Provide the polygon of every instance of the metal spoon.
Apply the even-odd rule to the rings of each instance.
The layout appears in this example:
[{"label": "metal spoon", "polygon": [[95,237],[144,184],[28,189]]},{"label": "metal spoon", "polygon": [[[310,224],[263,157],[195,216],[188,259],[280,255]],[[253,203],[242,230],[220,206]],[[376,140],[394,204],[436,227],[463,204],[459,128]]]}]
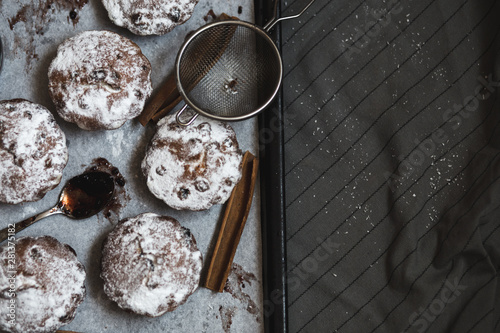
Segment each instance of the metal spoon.
[{"label": "metal spoon", "polygon": [[[84,219],[93,216],[103,209],[109,202],[113,196],[115,185],[114,178],[109,174],[105,172],[88,172],[75,177],[69,180],[63,189],[59,198],[59,201],[55,207],[15,224],[15,233],[20,231],[40,220],[46,217],[57,214],[63,214],[73,219]],[[0,231],[0,242],[2,242],[12,235],[12,226]]]}]

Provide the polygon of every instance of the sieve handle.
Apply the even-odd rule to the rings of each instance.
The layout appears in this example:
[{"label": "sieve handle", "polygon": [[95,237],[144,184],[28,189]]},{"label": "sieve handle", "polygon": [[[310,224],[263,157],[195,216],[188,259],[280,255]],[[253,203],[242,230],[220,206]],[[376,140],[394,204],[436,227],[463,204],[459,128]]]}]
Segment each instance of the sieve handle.
[{"label": "sieve handle", "polygon": [[196,113],[186,122],[181,121],[180,117],[181,115],[186,109],[188,105],[186,104],[177,112],[176,116],[176,120],[179,125],[183,126],[187,126],[193,123],[196,118],[197,118],[199,114],[197,113]]},{"label": "sieve handle", "polygon": [[275,2],[274,15],[272,18],[263,28],[266,32],[269,32],[274,26],[277,23],[284,20],[297,18],[298,17],[302,15],[312,4],[315,0],[310,0],[309,2],[298,14],[284,17],[280,18],[277,18],[277,1]]}]

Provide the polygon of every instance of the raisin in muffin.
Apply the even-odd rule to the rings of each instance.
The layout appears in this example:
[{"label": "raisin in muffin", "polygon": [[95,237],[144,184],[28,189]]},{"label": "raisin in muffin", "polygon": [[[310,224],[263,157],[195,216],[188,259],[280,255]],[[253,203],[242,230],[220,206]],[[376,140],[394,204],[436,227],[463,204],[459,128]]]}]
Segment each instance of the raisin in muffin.
[{"label": "raisin in muffin", "polygon": [[56,187],[60,182],[63,170],[67,164],[68,154],[65,135],[56,122],[52,114],[44,106],[20,99],[0,101],[0,202],[14,204],[39,200],[50,190]]},{"label": "raisin in muffin", "polygon": [[81,128],[87,130],[115,129],[121,126],[128,120],[136,117],[141,113],[147,98],[151,95],[152,90],[151,77],[151,66],[147,58],[143,55],[139,46],[127,38],[110,31],[85,31],[65,41],[59,45],[55,59],[51,62],[48,73],[49,79],[49,93],[56,107],[58,113],[64,120],[75,123]]},{"label": "raisin in muffin", "polygon": [[145,213],[132,218],[123,220],[112,230],[103,243],[102,269],[101,276],[104,281],[104,290],[110,299],[114,301],[122,308],[135,313],[152,317],[156,317],[173,310],[185,302],[188,298],[198,287],[202,265],[202,256],[197,247],[195,239],[188,229],[181,226],[179,222],[173,218],[150,213]]},{"label": "raisin in muffin", "polygon": [[[2,261],[0,268],[0,331],[25,333],[26,332],[53,332],[62,326],[71,322],[75,317],[77,308],[84,300],[86,292],[84,283],[86,274],[84,266],[78,261],[75,251],[69,246],[50,236],[43,236],[38,238],[26,237],[18,238],[15,244],[15,250],[8,247],[13,244],[7,243],[0,247],[0,257]],[[15,320],[11,319],[10,304],[15,304]],[[9,256],[15,252],[15,261]],[[15,284],[15,292],[10,291]]]},{"label": "raisin in muffin", "polygon": [[167,33],[177,26],[182,24],[190,18],[198,1],[199,0],[101,0],[104,6],[108,12],[108,16],[112,22],[121,27],[125,27],[133,33],[139,35],[161,35]]},{"label": "raisin in muffin", "polygon": [[142,162],[142,169],[145,176],[149,190],[158,198],[174,209],[183,210],[183,209],[196,211],[208,209],[215,204],[221,204],[227,201],[234,187],[241,178],[241,169],[242,154],[238,144],[235,133],[230,126],[219,121],[198,117],[194,123],[187,127],[178,126],[174,115],[163,118],[158,124],[157,131],[149,145],[145,157]]}]

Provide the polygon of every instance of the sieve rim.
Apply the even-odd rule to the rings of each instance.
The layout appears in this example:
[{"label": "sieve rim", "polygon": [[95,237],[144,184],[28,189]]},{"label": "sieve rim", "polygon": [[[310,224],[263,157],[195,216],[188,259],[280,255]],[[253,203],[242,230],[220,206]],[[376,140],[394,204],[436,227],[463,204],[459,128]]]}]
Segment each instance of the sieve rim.
[{"label": "sieve rim", "polygon": [[[283,75],[283,65],[281,55],[277,46],[268,34],[260,27],[250,22],[239,20],[230,19],[228,20],[223,20],[207,24],[193,32],[189,38],[187,38],[181,46],[176,58],[175,65],[175,75],[177,88],[185,103],[189,105],[195,112],[207,117],[223,121],[238,121],[250,118],[265,110],[275,98],[281,86]],[[195,38],[207,30],[220,25],[228,25],[243,26],[252,30],[265,39],[268,44],[272,45],[272,49],[277,57],[276,57],[279,62],[279,77],[276,86],[268,99],[259,107],[253,111],[242,115],[234,116],[220,116],[204,110],[191,101],[180,82],[180,62],[186,49]]]}]

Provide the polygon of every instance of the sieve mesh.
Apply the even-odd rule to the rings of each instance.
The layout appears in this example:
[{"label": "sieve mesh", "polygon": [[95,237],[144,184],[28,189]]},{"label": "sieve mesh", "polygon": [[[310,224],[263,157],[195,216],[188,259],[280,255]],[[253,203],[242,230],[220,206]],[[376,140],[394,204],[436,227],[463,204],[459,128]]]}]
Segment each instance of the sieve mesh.
[{"label": "sieve mesh", "polygon": [[179,54],[177,62],[177,77],[179,89],[188,104],[202,114],[229,119],[251,116],[266,107],[275,95],[281,82],[282,70],[281,60],[278,50],[270,38],[261,30],[252,25],[239,21],[229,21],[210,26],[200,31],[187,42]]}]

